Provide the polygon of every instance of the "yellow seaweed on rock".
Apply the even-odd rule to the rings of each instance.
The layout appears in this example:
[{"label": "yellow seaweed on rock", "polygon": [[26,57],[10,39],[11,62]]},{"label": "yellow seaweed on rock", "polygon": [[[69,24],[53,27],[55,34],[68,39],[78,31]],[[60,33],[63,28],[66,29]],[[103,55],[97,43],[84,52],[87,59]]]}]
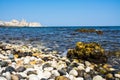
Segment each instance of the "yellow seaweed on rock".
[{"label": "yellow seaweed on rock", "polygon": [[106,55],[103,53],[105,53],[103,48],[101,47],[102,46],[97,43],[93,42],[89,43],[77,42],[76,45],[75,49],[69,49],[67,55],[68,58],[72,58],[85,59],[101,59],[99,58],[104,59],[104,57],[102,57]]}]

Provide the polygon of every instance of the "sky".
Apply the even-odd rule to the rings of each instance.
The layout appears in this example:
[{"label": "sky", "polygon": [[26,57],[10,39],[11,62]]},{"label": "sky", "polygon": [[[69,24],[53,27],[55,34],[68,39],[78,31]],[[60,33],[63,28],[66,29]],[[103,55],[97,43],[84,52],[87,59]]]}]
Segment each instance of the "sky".
[{"label": "sky", "polygon": [[13,19],[21,20],[22,19],[26,19],[28,23],[29,22],[38,22],[42,24],[44,26],[120,26],[120,0],[0,0],[0,20],[7,21],[9,21]]}]

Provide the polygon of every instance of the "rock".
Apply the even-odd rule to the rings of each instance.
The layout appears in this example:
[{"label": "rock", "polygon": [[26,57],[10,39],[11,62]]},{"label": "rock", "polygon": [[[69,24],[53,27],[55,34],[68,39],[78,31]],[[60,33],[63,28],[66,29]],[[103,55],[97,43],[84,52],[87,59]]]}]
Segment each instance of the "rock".
[{"label": "rock", "polygon": [[90,67],[91,63],[89,61],[85,61],[85,65],[88,67]]},{"label": "rock", "polygon": [[120,78],[120,74],[115,74],[115,77]]},{"label": "rock", "polygon": [[[48,80],[46,78],[42,78],[39,80]],[[50,80],[50,79],[49,78],[49,80]]]},{"label": "rock", "polygon": [[47,79],[51,77],[51,73],[49,71],[45,71],[43,72],[44,78],[46,78]]},{"label": "rock", "polygon": [[52,76],[53,74],[56,78],[56,76],[60,76],[60,73],[56,70],[52,70],[51,74],[52,72]]},{"label": "rock", "polygon": [[78,70],[78,76],[80,77],[84,77],[84,75],[85,71],[83,70]]},{"label": "rock", "polygon": [[11,75],[11,79],[14,80],[19,80],[19,77],[16,75]]},{"label": "rock", "polygon": [[6,79],[11,80],[11,76],[10,72],[6,72],[5,75]]},{"label": "rock", "polygon": [[109,74],[106,74],[105,78],[109,80],[109,79],[113,79],[114,78],[112,74],[111,73],[107,73]]},{"label": "rock", "polygon": [[0,76],[0,80],[8,80],[4,77]]},{"label": "rock", "polygon": [[66,75],[66,72],[65,71],[61,69],[62,70],[58,70],[58,71],[60,74],[60,76],[65,75]]},{"label": "rock", "polygon": [[53,69],[53,67],[47,67],[43,69],[46,71],[52,71]]},{"label": "rock", "polygon": [[33,74],[29,75],[29,80],[40,80],[38,76],[36,75]]},{"label": "rock", "polygon": [[99,75],[97,75],[93,77],[93,80],[103,80],[103,78]]},{"label": "rock", "polygon": [[33,74],[37,75],[38,74],[34,71],[29,71],[28,70],[27,75]]},{"label": "rock", "polygon": [[25,59],[24,57],[24,64],[29,64],[30,62],[30,57],[28,55]]},{"label": "rock", "polygon": [[8,59],[14,59],[14,55],[12,54],[11,53],[8,57],[10,58]]},{"label": "rock", "polygon": [[82,65],[78,66],[78,69],[81,70],[85,70],[84,66],[80,66]]},{"label": "rock", "polygon": [[16,71],[13,67],[9,66],[7,68],[6,66],[5,72],[11,72],[9,73],[16,72]]},{"label": "rock", "polygon": [[69,73],[69,75],[78,76],[78,72],[75,70],[71,70]]},{"label": "rock", "polygon": [[92,80],[92,78],[90,74],[86,74],[85,72],[84,77],[84,79],[87,80]]},{"label": "rock", "polygon": [[43,65],[43,69],[47,67],[51,67],[51,64],[50,63],[46,63]]},{"label": "rock", "polygon": [[72,75],[69,75],[69,79],[72,80],[76,80],[76,77]]},{"label": "rock", "polygon": [[62,76],[59,76],[55,77],[55,80],[71,80],[69,78]]},{"label": "rock", "polygon": [[105,63],[107,61],[107,57],[105,55],[104,49],[97,43],[94,42],[90,43],[77,42],[76,45],[75,49],[69,49],[67,53],[67,57],[70,59],[80,59],[87,60],[91,62],[98,63]]},{"label": "rock", "polygon": [[8,66],[8,62],[4,61],[3,61],[1,62],[0,63],[1,67],[5,67]]},{"label": "rock", "polygon": [[84,80],[84,78],[82,77],[78,77],[74,80]]},{"label": "rock", "polygon": [[85,70],[87,73],[90,72],[90,67],[87,67]]},{"label": "rock", "polygon": [[26,70],[26,68],[22,66],[19,67],[15,70],[18,72],[22,72]]}]

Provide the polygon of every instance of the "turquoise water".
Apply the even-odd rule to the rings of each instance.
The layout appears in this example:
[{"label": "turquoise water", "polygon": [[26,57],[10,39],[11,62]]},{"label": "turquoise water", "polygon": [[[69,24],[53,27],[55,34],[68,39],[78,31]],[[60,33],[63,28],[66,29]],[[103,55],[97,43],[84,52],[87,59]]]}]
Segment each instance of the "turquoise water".
[{"label": "turquoise water", "polygon": [[[58,53],[62,53],[64,52],[68,49],[70,48],[74,48],[75,47],[75,43],[79,41],[86,42],[97,42],[101,44],[106,50],[116,50],[120,49],[120,27],[118,26],[104,27],[96,27],[92,26],[84,27],[73,26],[69,27],[35,27],[37,28],[29,27],[24,27],[20,28],[16,27],[0,27],[0,41],[1,41],[14,44],[19,44],[23,43],[27,45],[27,44],[31,44],[36,47],[41,48],[41,46],[43,46],[47,48],[49,48],[49,50],[56,50],[60,52]],[[94,29],[101,30],[103,31],[103,35],[99,35],[95,33],[84,33],[76,32],[75,29],[85,28],[90,29],[90,28]]]}]

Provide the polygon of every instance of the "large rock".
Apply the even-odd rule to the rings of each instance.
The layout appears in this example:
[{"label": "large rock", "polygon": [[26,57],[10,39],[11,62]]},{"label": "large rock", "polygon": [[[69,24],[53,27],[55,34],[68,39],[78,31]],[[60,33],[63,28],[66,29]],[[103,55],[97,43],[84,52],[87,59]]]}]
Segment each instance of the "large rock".
[{"label": "large rock", "polygon": [[67,55],[68,58],[73,59],[75,58],[80,59],[88,60],[94,62],[102,62],[102,63],[107,61],[107,57],[105,56],[105,52],[103,48],[97,43],[93,42],[89,43],[77,42],[76,45],[75,49],[69,49]]}]

